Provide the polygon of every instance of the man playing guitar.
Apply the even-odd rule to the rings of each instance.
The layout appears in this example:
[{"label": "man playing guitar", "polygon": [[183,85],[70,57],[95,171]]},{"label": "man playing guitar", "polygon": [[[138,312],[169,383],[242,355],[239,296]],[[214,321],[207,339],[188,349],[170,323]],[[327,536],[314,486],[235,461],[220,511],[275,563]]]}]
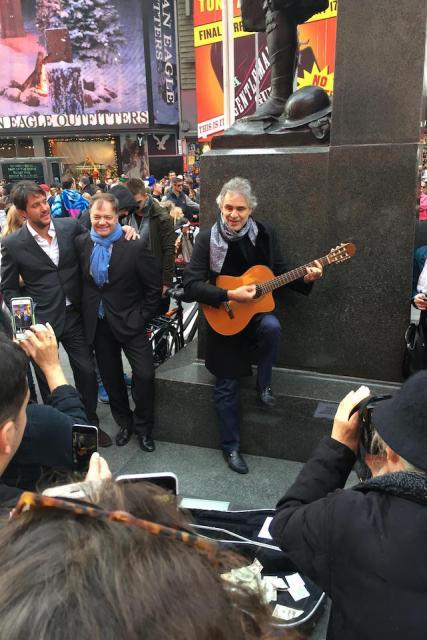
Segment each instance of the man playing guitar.
[{"label": "man playing guitar", "polygon": [[[222,288],[214,284],[219,275],[238,277],[255,265],[267,265],[275,275],[283,274],[287,269],[281,254],[276,232],[269,225],[254,220],[252,213],[258,202],[247,179],[236,177],[224,184],[217,201],[220,211],[218,219],[211,229],[202,229],[197,238],[190,262],[184,273],[185,298],[216,308],[225,307],[232,318],[231,304],[252,304],[260,294],[256,284],[244,284],[235,288]],[[240,452],[239,407],[240,378],[251,374],[251,348],[256,345],[258,356],[257,389],[260,402],[268,407],[274,406],[275,400],[271,388],[272,371],[280,341],[280,323],[274,313],[255,313],[244,329],[233,335],[227,335],[227,330],[220,333],[207,324],[206,353],[206,367],[216,378],[214,390],[214,403],[219,422],[221,445],[225,459],[231,469],[239,473],[248,473],[248,468]],[[289,286],[303,293],[309,293],[313,281],[321,277],[323,272],[322,265],[317,261],[305,268],[305,275]]]}]

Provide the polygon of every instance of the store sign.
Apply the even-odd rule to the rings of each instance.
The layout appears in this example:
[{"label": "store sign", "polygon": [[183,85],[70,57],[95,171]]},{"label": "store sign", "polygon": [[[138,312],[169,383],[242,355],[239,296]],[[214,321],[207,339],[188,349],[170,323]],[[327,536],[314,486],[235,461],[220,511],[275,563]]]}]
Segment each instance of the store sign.
[{"label": "store sign", "polygon": [[12,163],[3,163],[1,164],[3,175],[3,179],[8,183],[18,182],[22,180],[27,180],[39,183],[43,183],[45,179],[44,174],[43,164],[38,162]]},{"label": "store sign", "polygon": [[177,142],[176,135],[172,133],[157,132],[159,133],[147,134],[147,138],[148,152],[149,156],[166,156],[177,155]]},{"label": "store sign", "polygon": [[[144,128],[155,122],[161,124],[176,124],[178,120],[178,92],[174,0],[154,0],[150,3],[140,0],[91,0],[90,4],[79,0],[68,0],[67,3],[41,1],[22,3],[22,11],[0,12],[0,50],[2,63],[0,70],[0,135],[27,132],[43,134],[61,133],[88,129],[94,131]],[[15,33],[20,34],[19,40],[10,36],[11,22]],[[93,15],[97,15],[95,32],[92,25]],[[8,31],[3,27],[7,17]]]},{"label": "store sign", "polygon": [[153,123],[158,124],[178,124],[179,117],[178,100],[178,78],[177,61],[175,4],[174,0],[153,0],[151,4],[147,2],[145,10],[147,16],[149,39],[153,110]]}]

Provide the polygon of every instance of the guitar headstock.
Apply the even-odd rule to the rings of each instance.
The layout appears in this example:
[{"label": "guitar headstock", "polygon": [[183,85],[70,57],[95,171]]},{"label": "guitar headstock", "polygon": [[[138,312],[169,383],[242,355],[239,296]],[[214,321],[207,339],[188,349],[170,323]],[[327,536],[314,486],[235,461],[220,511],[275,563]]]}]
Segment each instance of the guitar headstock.
[{"label": "guitar headstock", "polygon": [[342,262],[347,260],[354,256],[356,252],[356,248],[355,244],[351,243],[342,243],[330,251],[327,257],[329,264]]}]

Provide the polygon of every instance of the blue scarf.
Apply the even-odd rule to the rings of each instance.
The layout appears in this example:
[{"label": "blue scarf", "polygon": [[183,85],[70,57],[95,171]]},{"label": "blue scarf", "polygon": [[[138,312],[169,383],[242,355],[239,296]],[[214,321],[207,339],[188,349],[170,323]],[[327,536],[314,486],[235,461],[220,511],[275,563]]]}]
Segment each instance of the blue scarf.
[{"label": "blue scarf", "polygon": [[[118,223],[115,229],[108,237],[102,237],[92,229],[90,233],[91,238],[94,244],[90,259],[90,272],[97,286],[101,289],[108,281],[108,272],[110,257],[110,250],[113,243],[121,238],[123,234],[122,228]],[[98,317],[103,318],[104,314],[102,299],[100,305],[98,312]]]}]

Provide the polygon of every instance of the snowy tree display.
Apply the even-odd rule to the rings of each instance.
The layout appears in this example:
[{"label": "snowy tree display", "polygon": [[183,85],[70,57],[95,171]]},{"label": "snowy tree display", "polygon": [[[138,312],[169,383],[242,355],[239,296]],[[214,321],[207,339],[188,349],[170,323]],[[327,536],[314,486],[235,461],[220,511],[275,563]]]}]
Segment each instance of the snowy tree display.
[{"label": "snowy tree display", "polygon": [[119,13],[111,0],[67,0],[59,14],[59,23],[51,26],[61,26],[67,28],[70,34],[74,58],[83,61],[93,61],[100,67],[118,62],[120,48],[125,42],[121,28]]},{"label": "snowy tree display", "polygon": [[49,86],[49,95],[53,113],[58,114],[82,114],[84,111],[84,98],[81,77],[81,69],[77,66],[63,62],[46,64],[47,75]]},{"label": "snowy tree display", "polygon": [[36,20],[37,28],[40,33],[40,38],[43,39],[45,30],[54,26],[58,26],[59,16],[62,6],[62,0],[36,0]]}]

